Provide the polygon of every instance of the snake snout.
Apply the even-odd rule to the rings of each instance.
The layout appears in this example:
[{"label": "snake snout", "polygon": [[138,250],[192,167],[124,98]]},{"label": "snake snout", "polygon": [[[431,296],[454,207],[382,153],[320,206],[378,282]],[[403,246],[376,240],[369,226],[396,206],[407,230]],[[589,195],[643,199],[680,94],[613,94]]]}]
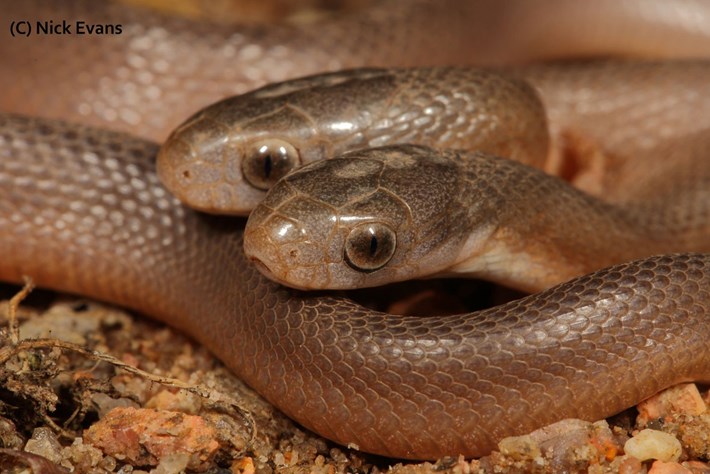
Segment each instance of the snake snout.
[{"label": "snake snout", "polygon": [[188,122],[173,132],[160,149],[157,159],[157,170],[160,179],[169,191],[188,206],[205,212],[216,214],[247,215],[264,196],[263,191],[241,185],[244,180],[241,169],[242,151],[239,145],[230,141],[229,136],[223,133],[210,122],[198,118]]},{"label": "snake snout", "polygon": [[286,252],[281,252],[268,245],[260,245],[250,246],[245,238],[244,252],[249,260],[262,275],[275,282],[300,290],[312,290],[320,287],[313,284],[314,273],[311,269],[302,267],[295,264],[298,260],[299,256],[298,250],[292,249]]}]

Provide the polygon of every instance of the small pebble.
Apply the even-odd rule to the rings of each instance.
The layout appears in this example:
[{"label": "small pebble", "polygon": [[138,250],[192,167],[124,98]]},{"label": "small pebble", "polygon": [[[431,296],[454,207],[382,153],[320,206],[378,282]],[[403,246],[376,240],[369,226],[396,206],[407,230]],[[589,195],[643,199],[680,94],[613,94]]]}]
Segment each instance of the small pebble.
[{"label": "small pebble", "polygon": [[49,428],[41,427],[34,430],[31,439],[27,441],[24,450],[30,453],[36,454],[46,458],[55,463],[60,463],[62,459],[62,447],[53,431]]},{"label": "small pebble", "polygon": [[644,429],[632,438],[628,440],[624,446],[625,453],[642,461],[653,459],[668,462],[677,461],[680,457],[682,451],[680,442],[673,436],[667,433],[658,430]]},{"label": "small pebble", "polygon": [[688,384],[681,384],[670,388],[640,403],[638,406],[639,415],[637,419],[638,425],[645,426],[651,421],[659,419],[670,420],[676,416],[681,414],[694,415],[699,415],[706,412],[707,408],[695,384],[690,383]]},{"label": "small pebble", "polygon": [[522,435],[524,436],[507,437],[499,442],[498,447],[501,453],[514,459],[520,460],[527,459],[532,460],[541,456],[541,452],[538,444],[534,441],[530,435]]},{"label": "small pebble", "polygon": [[[165,410],[122,408],[115,408],[84,432],[84,441],[100,449],[106,454],[135,464],[156,466],[166,460],[164,466],[175,466],[187,459],[186,467],[197,471],[208,465],[220,447],[216,429],[207,422],[203,417]],[[181,472],[180,468],[171,472]]]},{"label": "small pebble", "polygon": [[671,462],[655,461],[648,472],[648,474],[693,474],[693,472],[680,464],[676,462]]}]

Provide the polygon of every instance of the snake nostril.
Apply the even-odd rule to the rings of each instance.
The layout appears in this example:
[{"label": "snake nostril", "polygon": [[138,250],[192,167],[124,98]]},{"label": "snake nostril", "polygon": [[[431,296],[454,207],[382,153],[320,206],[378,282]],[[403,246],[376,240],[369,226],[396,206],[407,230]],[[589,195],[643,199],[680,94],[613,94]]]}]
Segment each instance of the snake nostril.
[{"label": "snake nostril", "polygon": [[183,178],[187,180],[190,180],[192,176],[191,177],[191,172],[188,170],[184,170],[182,173]]}]

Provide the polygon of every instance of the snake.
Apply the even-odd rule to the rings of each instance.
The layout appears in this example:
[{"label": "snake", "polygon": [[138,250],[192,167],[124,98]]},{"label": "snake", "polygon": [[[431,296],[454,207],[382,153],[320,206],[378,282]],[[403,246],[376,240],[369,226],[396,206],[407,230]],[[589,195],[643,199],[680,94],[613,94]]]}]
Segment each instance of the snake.
[{"label": "snake", "polygon": [[[307,21],[236,25],[192,20],[118,2],[32,0],[0,3],[0,14],[8,23],[28,21],[33,29],[29,36],[8,34],[0,44],[3,67],[0,73],[0,111],[71,120],[161,141],[193,112],[227,96],[243,93],[265,84],[313,73],[369,66],[403,67],[447,65],[490,66],[559,58],[622,56],[654,58],[705,57],[710,49],[710,9],[704,0],[680,0],[670,3],[663,0],[600,0],[590,3],[573,0],[548,0],[532,5],[525,0],[498,1],[420,0],[379,0],[347,14],[328,16]],[[77,34],[77,20],[87,25],[122,26],[120,34]],[[66,34],[35,34],[37,20],[70,27]]]},{"label": "snake", "polygon": [[[701,79],[710,73],[710,63],[703,60],[574,63],[500,71],[463,68],[358,69],[306,77],[274,84],[212,104],[192,116],[172,133],[160,150],[156,169],[167,188],[187,205],[210,213],[251,214],[245,236],[246,254],[273,280],[301,289],[349,289],[430,276],[470,275],[486,278],[531,293],[611,264],[656,253],[686,251],[707,252],[709,170],[705,164],[710,120],[710,83]],[[435,163],[442,155],[418,149],[383,150],[381,156],[352,156],[333,165],[319,164],[286,176],[300,165],[317,162],[350,150],[368,149],[382,144],[413,143],[491,153],[560,174],[580,143],[598,152],[588,176],[598,167],[602,182],[566,177],[618,206],[584,197],[563,184],[509,164],[444,153],[449,164]],[[656,104],[640,113],[637,104]]]},{"label": "snake", "polygon": [[[160,183],[153,166],[160,147],[145,137],[161,141],[171,129],[208,102],[296,73],[277,60],[262,77],[253,72],[237,78],[224,73],[200,79],[198,71],[224,70],[175,51],[204,47],[195,57],[222,63],[249,48],[233,30],[213,25],[201,28],[186,20],[166,21],[161,15],[124,13],[124,7],[77,1],[57,3],[39,1],[3,3],[10,19],[28,18],[38,11],[73,21],[78,15],[90,22],[122,22],[129,27],[122,38],[100,37],[89,43],[72,38],[18,38],[0,43],[5,66],[1,74],[2,110],[47,118],[3,114],[0,120],[0,183],[4,192],[0,204],[0,280],[15,282],[30,274],[39,285],[114,302],[171,324],[210,348],[234,372],[295,421],[329,439],[370,452],[399,458],[431,459],[450,454],[477,456],[489,453],[503,437],[523,433],[565,417],[598,418],[615,413],[677,382],[707,379],[710,256],[694,253],[657,256],[620,264],[582,276],[517,301],[475,313],[427,318],[390,315],[365,308],[344,297],[292,290],[265,279],[243,254],[243,220],[199,213],[184,206]],[[707,29],[703,29],[703,3],[676,3],[680,28],[666,27],[667,3],[647,3],[651,27],[636,29],[630,4],[610,14],[618,35],[630,35],[630,52],[676,54],[678,44],[690,44],[690,57],[707,52]],[[360,51],[387,55],[385,49],[369,47],[361,36],[339,44],[336,29],[299,36],[305,29],[295,26],[273,27],[275,41],[264,50],[278,58],[290,58],[285,39],[301,38],[305,56],[317,58],[311,70],[300,68],[298,74],[354,66],[382,66],[387,58],[338,60]],[[437,22],[435,3],[424,4],[421,28],[448,38],[456,23]],[[518,47],[479,62],[512,61],[528,59],[529,29]],[[428,41],[416,42],[404,33],[393,50],[431,53]],[[521,14],[499,19],[483,1],[483,25],[520,24]],[[490,30],[466,27],[463,43],[472,43],[470,33],[492,44]],[[461,63],[446,47],[424,62]],[[567,43],[554,38],[543,46],[539,58],[552,56]],[[391,39],[392,25],[376,27],[356,15],[355,20]],[[581,55],[605,54],[617,38],[609,34],[610,43]],[[52,62],[48,52],[65,47],[64,62]],[[317,48],[342,47],[340,54],[317,54]],[[63,122],[59,118],[101,126],[97,128]],[[527,2],[514,2],[517,13],[526,11]],[[172,92],[178,83],[195,94]],[[263,41],[271,41],[262,28],[255,28]],[[105,54],[104,61],[91,61],[92,54]],[[44,73],[54,63],[58,76]],[[135,132],[137,138],[107,129]],[[372,19],[390,18],[380,11]]]},{"label": "snake", "polygon": [[328,158],[347,151],[397,143],[408,143],[489,153],[525,163],[568,180],[585,191],[612,201],[628,200],[624,192],[653,173],[648,170],[663,160],[657,148],[672,148],[666,142],[704,134],[710,127],[710,82],[703,79],[710,74],[710,63],[704,60],[637,61],[605,61],[525,67],[502,70],[453,68],[360,69],[311,76],[269,85],[252,92],[227,98],[200,110],[175,129],[162,146],[157,162],[158,175],[169,190],[190,207],[212,213],[247,215],[265,198],[267,189],[296,167]]},{"label": "snake", "polygon": [[1,253],[0,280],[18,282],[28,274],[41,286],[87,295],[122,305],[171,324],[210,348],[231,370],[291,418],[324,437],[362,450],[398,458],[429,459],[458,454],[477,456],[489,453],[503,437],[523,433],[566,417],[597,418],[610,415],[673,384],[689,380],[706,380],[709,370],[710,255],[690,254],[654,257],[613,266],[510,303],[475,313],[423,318],[387,314],[367,309],[347,298],[288,289],[265,278],[246,259],[243,249],[241,219],[201,214],[182,205],[160,183],[153,167],[158,145],[114,132],[44,119],[4,115],[0,121],[0,183],[5,192],[0,203]]},{"label": "snake", "polygon": [[[657,157],[645,156],[650,161],[662,160],[668,164],[647,177],[644,197],[629,196],[627,202],[611,204],[584,193],[563,180],[517,162],[483,153],[471,153],[400,144],[357,151],[307,165],[279,179],[248,218],[244,236],[245,253],[268,278],[299,289],[347,289],[369,287],[418,278],[462,276],[484,278],[525,292],[537,292],[573,278],[613,264],[655,254],[679,252],[710,252],[710,167],[706,162],[710,137],[706,132],[691,143],[672,143],[672,149],[657,150]],[[679,185],[662,187],[668,180]]]}]

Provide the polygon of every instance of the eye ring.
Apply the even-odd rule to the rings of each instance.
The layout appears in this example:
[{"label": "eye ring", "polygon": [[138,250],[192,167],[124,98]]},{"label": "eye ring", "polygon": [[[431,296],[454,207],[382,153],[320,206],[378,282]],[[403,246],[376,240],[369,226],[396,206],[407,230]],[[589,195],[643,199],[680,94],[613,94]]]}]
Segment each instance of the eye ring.
[{"label": "eye ring", "polygon": [[358,224],[350,232],[345,240],[344,251],[344,256],[346,261],[350,267],[357,271],[368,273],[378,270],[388,263],[394,254],[396,247],[396,233],[390,227],[385,224],[376,222]]},{"label": "eye ring", "polygon": [[242,164],[242,172],[247,182],[257,189],[268,190],[281,178],[300,165],[300,155],[294,146],[283,140],[270,138],[256,141],[248,146]]}]

